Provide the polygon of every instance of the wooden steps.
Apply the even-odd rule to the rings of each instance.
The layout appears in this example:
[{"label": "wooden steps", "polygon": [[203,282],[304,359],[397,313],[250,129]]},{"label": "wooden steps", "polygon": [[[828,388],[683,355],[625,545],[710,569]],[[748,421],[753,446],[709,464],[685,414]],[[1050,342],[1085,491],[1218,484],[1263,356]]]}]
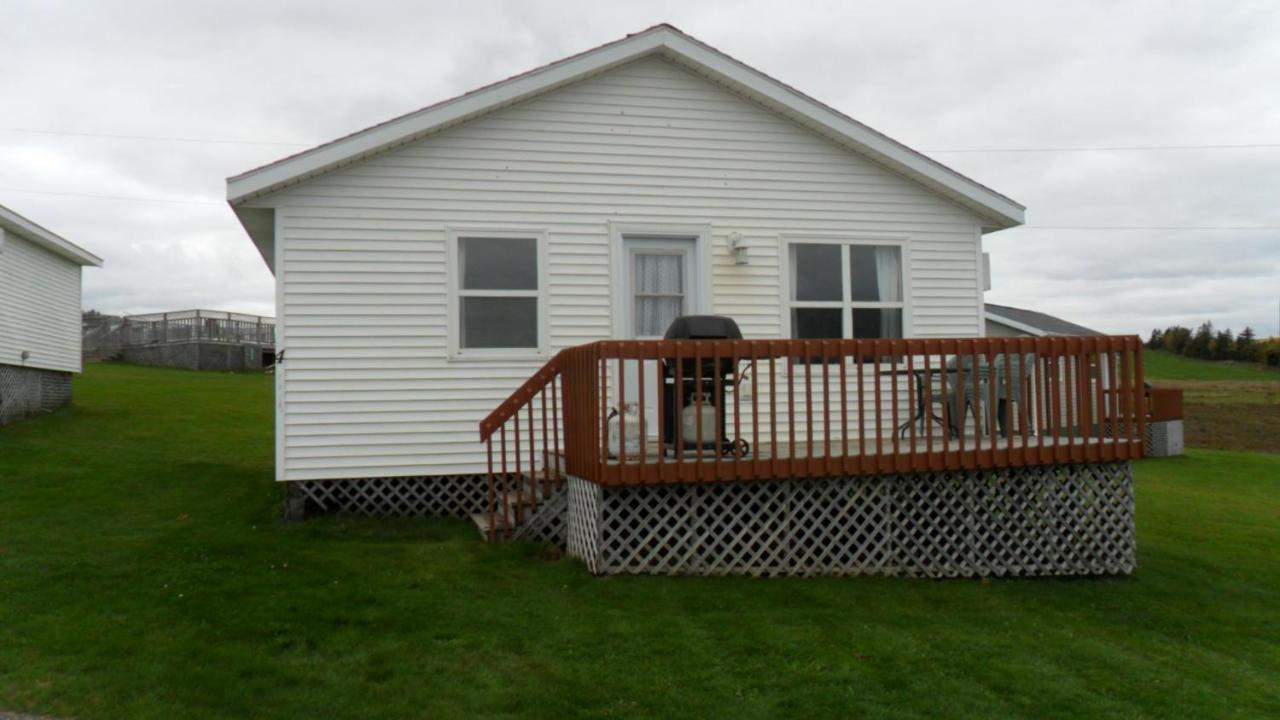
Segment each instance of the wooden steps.
[{"label": "wooden steps", "polygon": [[471,513],[470,518],[484,538],[507,538],[518,529],[517,514],[521,522],[527,521],[537,506],[541,506],[549,497],[563,487],[565,480],[564,475],[552,475],[549,480],[539,471],[534,478],[527,473],[513,474],[511,484],[518,487],[497,496],[494,513],[485,512]]}]

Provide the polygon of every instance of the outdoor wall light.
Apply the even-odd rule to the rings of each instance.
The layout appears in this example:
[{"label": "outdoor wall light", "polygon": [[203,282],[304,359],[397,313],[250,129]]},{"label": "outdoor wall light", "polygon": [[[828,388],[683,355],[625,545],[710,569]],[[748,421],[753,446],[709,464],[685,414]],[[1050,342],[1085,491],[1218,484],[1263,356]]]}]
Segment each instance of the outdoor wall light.
[{"label": "outdoor wall light", "polygon": [[728,248],[735,265],[746,265],[749,263],[748,250],[743,237],[739,232],[733,232],[728,235]]}]

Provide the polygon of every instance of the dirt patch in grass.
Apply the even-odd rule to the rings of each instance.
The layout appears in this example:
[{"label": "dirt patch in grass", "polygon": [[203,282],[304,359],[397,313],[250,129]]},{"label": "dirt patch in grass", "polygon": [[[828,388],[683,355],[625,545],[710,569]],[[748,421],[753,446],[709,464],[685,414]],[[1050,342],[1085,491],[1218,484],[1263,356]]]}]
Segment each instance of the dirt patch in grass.
[{"label": "dirt patch in grass", "polygon": [[1187,402],[1185,406],[1185,417],[1184,428],[1186,444],[1190,446],[1230,450],[1280,453],[1280,404],[1244,403],[1217,403]]},{"label": "dirt patch in grass", "polygon": [[1227,450],[1280,453],[1280,381],[1191,380],[1153,382],[1157,387],[1181,387],[1184,392],[1184,423],[1185,441],[1187,446]]}]

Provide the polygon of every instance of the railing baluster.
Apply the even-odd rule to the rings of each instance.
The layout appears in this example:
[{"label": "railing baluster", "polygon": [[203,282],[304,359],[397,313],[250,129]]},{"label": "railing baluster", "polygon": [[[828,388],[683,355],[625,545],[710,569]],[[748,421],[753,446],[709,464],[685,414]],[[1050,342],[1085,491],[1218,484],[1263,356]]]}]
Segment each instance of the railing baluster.
[{"label": "railing baluster", "polygon": [[[923,373],[923,380],[920,387],[923,392],[923,407],[922,420],[925,426],[925,448],[926,463],[931,466],[931,460],[935,453],[934,442],[933,402],[934,398],[933,391],[933,385],[932,352],[928,341],[921,345],[924,364]],[[932,466],[930,469],[941,469]]]},{"label": "railing baluster", "polygon": [[796,436],[795,427],[797,420],[795,410],[795,365],[794,344],[789,349],[787,360],[787,384],[788,402],[787,406],[788,416],[789,443],[788,462],[790,467],[794,467],[796,459]]},{"label": "railing baluster", "polygon": [[750,474],[753,479],[759,473],[753,468],[757,468],[761,453],[759,430],[759,403],[758,396],[759,392],[758,379],[758,353],[756,343],[751,343],[750,371],[752,394],[752,444],[751,449],[753,461],[752,465],[753,469]]},{"label": "railing baluster", "polygon": [[673,388],[673,398],[674,406],[672,412],[674,420],[673,425],[675,435],[674,442],[676,450],[677,478],[683,478],[684,444],[683,411],[685,407],[683,376],[683,360],[681,351],[683,347],[683,343],[679,341],[672,341],[675,358],[675,380]]},{"label": "railing baluster", "polygon": [[515,450],[514,455],[515,460],[514,479],[516,484],[515,493],[514,525],[518,526],[521,520],[522,498],[521,490],[524,483],[522,478],[520,416],[518,408],[513,416],[514,446]]},{"label": "railing baluster", "polygon": [[1145,453],[1146,402],[1144,368],[1142,353],[1142,344],[1135,338],[1130,338],[1129,344],[1133,348],[1135,373],[1134,384],[1136,398],[1135,421],[1135,453],[1133,457],[1142,458]]},{"label": "railing baluster", "polygon": [[657,451],[657,469],[656,473],[659,481],[665,481],[665,445],[664,445],[666,409],[666,377],[664,367],[664,363],[667,346],[666,341],[660,341],[656,343],[655,359],[655,378],[657,405],[657,422],[656,429]]},{"label": "railing baluster", "polygon": [[647,411],[646,404],[647,400],[646,385],[646,355],[647,343],[643,343],[638,346],[637,357],[636,361],[638,370],[637,387],[638,399],[637,428],[639,435],[639,472],[636,482],[644,482],[647,464]]},{"label": "railing baluster", "polygon": [[702,400],[703,396],[702,389],[703,382],[702,373],[702,341],[694,341],[694,384],[695,456],[698,464],[695,468],[695,472],[700,472],[703,455],[704,440],[702,430]]},{"label": "railing baluster", "polygon": [[770,409],[770,428],[771,444],[770,448],[771,464],[771,473],[774,477],[778,477],[778,469],[777,465],[779,452],[778,440],[777,403],[777,382],[776,361],[775,357],[776,347],[775,343],[769,343],[769,347]]},{"label": "railing baluster", "polygon": [[864,363],[862,342],[853,339],[852,343],[855,365],[857,392],[858,446],[859,456],[857,468],[859,473],[863,472],[867,462],[866,441],[867,437],[866,428],[866,409],[864,385]]},{"label": "railing baluster", "polygon": [[715,437],[713,441],[716,445],[716,449],[713,453],[713,462],[716,478],[721,477],[721,465],[723,453],[723,443],[726,433],[723,426],[725,417],[723,405],[725,394],[723,386],[720,347],[720,342],[713,340],[711,344],[713,377],[712,382],[713,390],[712,397],[715,402],[714,415]]},{"label": "railing baluster", "polygon": [[830,341],[824,340],[819,342],[822,356],[823,413],[823,459],[822,468],[825,475],[831,475],[831,464],[832,451],[831,447],[830,396],[830,387],[829,376],[830,358],[829,354],[830,346]]},{"label": "railing baluster", "polygon": [[741,380],[739,371],[741,343],[737,341],[731,341],[733,389],[734,404],[733,409],[734,426],[733,451],[734,479],[741,479],[741,457],[742,453],[738,451],[739,442],[742,438],[741,431],[740,402],[741,388]]},{"label": "railing baluster", "polygon": [[815,440],[815,436],[813,424],[814,412],[812,393],[812,371],[813,359],[810,341],[803,341],[803,363],[805,382],[805,401],[806,441],[805,462],[806,474],[813,475],[813,460]]},{"label": "railing baluster", "polygon": [[[504,537],[508,530],[510,513],[508,491],[509,475],[507,461],[506,434],[506,422],[499,427],[499,440],[501,464],[501,490],[500,494],[502,511],[502,527]],[[495,531],[497,526],[494,524]]]},{"label": "railing baluster", "polygon": [[[923,401],[920,391],[916,384],[914,361],[914,353],[908,343],[904,348],[907,374],[903,376],[907,387],[907,405],[906,410],[908,418],[912,418],[918,411],[917,409]],[[907,451],[912,469],[916,469],[915,463],[918,420],[911,420],[908,425],[908,442]],[[926,418],[922,414],[921,419]]]},{"label": "railing baluster", "polygon": [[849,448],[849,426],[847,392],[847,365],[841,342],[837,340],[836,345],[839,364],[839,380],[841,447],[841,461],[839,465],[846,474],[851,470]]},{"label": "railing baluster", "polygon": [[942,437],[942,447],[944,467],[951,467],[950,450],[951,428],[955,422],[949,401],[948,384],[949,369],[947,358],[947,341],[942,341],[939,345],[939,359],[940,389],[942,400],[942,410],[941,414],[943,418]]},{"label": "railing baluster", "polygon": [[617,404],[615,408],[617,412],[619,431],[617,461],[620,475],[625,481],[626,475],[626,419],[625,415],[626,395],[625,367],[620,345],[618,344],[615,362],[615,368],[617,380]]},{"label": "railing baluster", "polygon": [[[529,454],[528,479],[530,502],[530,512],[536,512],[538,500],[536,491],[537,487],[536,456],[536,444],[532,396],[527,405],[528,412]],[[522,479],[521,486],[526,483]]]},{"label": "railing baluster", "polygon": [[487,459],[487,494],[488,525],[486,533],[487,539],[491,541],[496,539],[495,532],[496,498],[493,453],[493,439],[490,437],[485,440]]}]

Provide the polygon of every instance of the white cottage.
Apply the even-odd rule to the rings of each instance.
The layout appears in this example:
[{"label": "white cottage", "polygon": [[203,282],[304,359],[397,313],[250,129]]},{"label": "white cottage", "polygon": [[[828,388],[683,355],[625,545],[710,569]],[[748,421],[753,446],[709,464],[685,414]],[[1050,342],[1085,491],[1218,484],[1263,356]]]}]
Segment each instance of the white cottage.
[{"label": "white cottage", "polygon": [[71,402],[71,374],[81,371],[81,267],[101,267],[100,258],[7,208],[0,206],[0,424],[41,411],[52,410]]},{"label": "white cottage", "polygon": [[[706,386],[708,399],[732,384],[734,401],[722,422],[750,428],[754,450],[738,447],[734,478],[790,474],[816,474],[789,461],[841,454],[827,469],[855,473],[854,455],[890,457],[884,443],[956,435],[955,467],[996,436],[983,398],[962,397],[974,421],[937,423],[932,401],[972,377],[977,394],[1026,417],[1012,426],[1033,434],[1028,399],[1006,399],[986,369],[1017,347],[963,344],[984,334],[983,235],[1022,223],[1023,206],[671,27],[662,25],[364,130],[228,180],[228,201],[275,274],[277,295],[277,476],[321,506],[368,511],[490,512],[512,488],[480,480],[539,472],[555,477],[612,474],[637,481],[711,477],[697,469],[663,475],[662,457],[689,466],[662,427],[661,362],[674,360],[672,346],[650,343],[680,314],[731,316],[754,345],[688,346],[691,352],[726,353],[740,364],[731,376]],[[610,431],[624,438],[626,421],[644,424],[644,450],[625,458],[604,439]],[[780,339],[812,340],[811,345],[767,345]],[[828,363],[797,362],[799,351]]]}]

